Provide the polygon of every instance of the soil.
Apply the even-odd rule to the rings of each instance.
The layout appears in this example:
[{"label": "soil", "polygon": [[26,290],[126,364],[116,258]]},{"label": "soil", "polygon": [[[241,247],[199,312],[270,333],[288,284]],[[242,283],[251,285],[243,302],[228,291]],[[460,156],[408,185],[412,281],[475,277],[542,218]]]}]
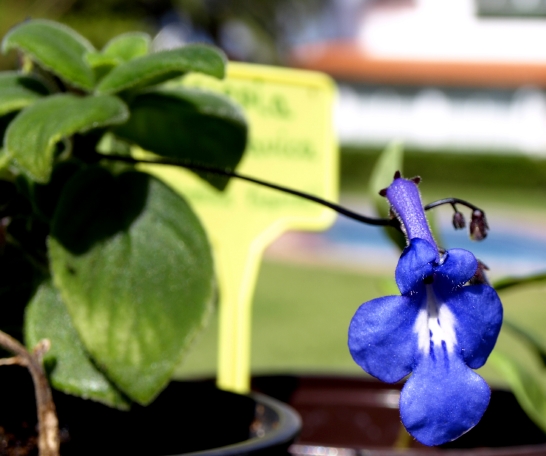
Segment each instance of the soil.
[{"label": "soil", "polygon": [[[249,438],[249,430],[254,419],[256,406],[255,400],[248,397],[217,390],[212,382],[172,382],[150,406],[144,407],[134,404],[129,412],[113,409],[98,403],[54,391],[54,400],[56,404],[61,430],[61,456],[104,456],[129,454],[137,456],[157,456],[178,454],[233,444]],[[2,367],[0,379],[0,455],[13,456],[37,456],[36,413],[32,382],[26,369],[15,366]]]}]

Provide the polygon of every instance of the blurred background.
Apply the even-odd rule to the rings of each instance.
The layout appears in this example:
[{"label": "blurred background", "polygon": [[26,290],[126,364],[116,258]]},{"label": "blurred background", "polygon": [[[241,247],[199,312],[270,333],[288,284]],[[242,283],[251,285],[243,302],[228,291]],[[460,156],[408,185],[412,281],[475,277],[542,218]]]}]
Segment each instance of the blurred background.
[{"label": "blurred background", "polygon": [[[467,199],[486,210],[491,228],[490,238],[480,244],[470,242],[466,233],[452,231],[450,210],[439,210],[436,218],[444,246],[469,248],[490,267],[491,278],[546,272],[546,45],[546,0],[100,0],[0,0],[0,35],[27,18],[54,18],[76,29],[100,48],[113,36],[126,31],[141,30],[153,35],[155,49],[171,48],[190,42],[208,42],[220,46],[232,60],[322,71],[334,78],[338,86],[335,119],[340,145],[342,203],[364,213],[373,213],[368,192],[368,178],[380,152],[393,139],[405,144],[404,175],[421,175],[424,202],[450,196]],[[263,263],[255,299],[252,365],[255,372],[296,371],[360,372],[346,349],[346,330],[353,313],[361,303],[392,290],[392,276],[398,253],[381,230],[340,219],[327,233],[289,233],[270,247]],[[513,293],[503,294],[506,312],[525,323],[542,322],[544,286],[539,283]],[[180,377],[213,373],[216,361],[215,322],[177,372]],[[13,55],[0,59],[2,69],[16,66]],[[502,384],[502,380],[489,371],[486,376]]]}]

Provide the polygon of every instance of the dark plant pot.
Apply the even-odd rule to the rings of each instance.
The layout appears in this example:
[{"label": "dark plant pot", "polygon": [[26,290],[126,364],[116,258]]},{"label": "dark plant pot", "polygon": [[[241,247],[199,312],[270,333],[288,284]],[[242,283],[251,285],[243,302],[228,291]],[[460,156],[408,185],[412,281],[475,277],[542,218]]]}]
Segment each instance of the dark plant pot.
[{"label": "dark plant pot", "polygon": [[[253,389],[288,403],[301,414],[303,425],[299,440],[289,450],[293,456],[335,455],[342,456],[412,456],[437,454],[451,456],[531,456],[546,455],[546,435],[527,416],[520,407],[512,393],[501,390],[493,390],[490,405],[483,418],[477,426],[457,440],[441,447],[431,448],[421,445],[403,432],[401,427],[398,406],[401,384],[390,385],[362,378],[327,376],[263,376],[253,378]],[[405,441],[407,448],[401,451],[394,446]]]},{"label": "dark plant pot", "polygon": [[[301,426],[300,418],[292,408],[281,402],[259,393],[241,395],[218,390],[212,382],[172,382],[150,406],[133,406],[130,412],[115,410],[95,402],[84,400],[58,392],[53,392],[61,429],[61,456],[113,455],[150,456],[192,454],[215,456],[246,455],[278,455],[287,454],[287,449],[299,433]],[[36,414],[32,383],[26,370],[18,367],[4,367],[0,376],[0,412],[2,417],[0,421],[0,454],[11,454],[20,456],[36,454]],[[5,449],[8,442],[20,447],[11,453]]]}]

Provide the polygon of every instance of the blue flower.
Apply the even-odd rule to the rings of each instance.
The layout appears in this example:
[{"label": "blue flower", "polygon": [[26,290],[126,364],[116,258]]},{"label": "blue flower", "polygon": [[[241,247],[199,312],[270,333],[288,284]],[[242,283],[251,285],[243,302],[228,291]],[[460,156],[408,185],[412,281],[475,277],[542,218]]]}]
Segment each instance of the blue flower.
[{"label": "blue flower", "polygon": [[400,398],[400,411],[402,422],[411,435],[425,445],[439,445],[458,438],[478,423],[487,407],[491,392],[485,381],[471,369],[482,367],[493,348],[502,324],[502,305],[496,293],[488,284],[467,284],[477,272],[478,262],[472,253],[462,249],[439,251],[428,226],[417,187],[413,181],[400,178],[398,172],[393,182],[386,190],[386,195],[406,234],[408,243],[398,262],[395,277],[401,296],[386,296],[364,303],[357,311],[351,322],[349,330],[349,349],[355,361],[368,373],[385,382],[397,382],[411,373],[402,390]]}]

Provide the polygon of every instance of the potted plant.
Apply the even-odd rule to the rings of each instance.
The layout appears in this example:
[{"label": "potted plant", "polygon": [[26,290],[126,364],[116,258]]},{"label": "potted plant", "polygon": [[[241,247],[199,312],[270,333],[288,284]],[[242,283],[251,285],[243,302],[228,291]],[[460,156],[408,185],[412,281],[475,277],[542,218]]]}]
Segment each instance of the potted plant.
[{"label": "potted plant", "polygon": [[[29,436],[25,444],[29,451],[37,445],[42,455],[58,455],[60,438],[67,442],[62,454],[105,453],[170,454],[199,450],[197,416],[202,412],[207,428],[213,427],[211,417],[227,413],[212,435],[229,434],[215,443],[210,434],[203,437],[209,447],[234,444],[252,431],[254,447],[230,447],[209,454],[243,454],[283,451],[299,429],[298,417],[277,402],[256,396],[234,403],[234,395],[218,392],[208,384],[168,385],[172,372],[211,311],[217,296],[211,251],[204,229],[184,198],[157,179],[136,169],[140,162],[173,164],[191,169],[221,192],[233,176],[312,200],[365,223],[394,227],[407,233],[409,243],[399,263],[397,278],[402,297],[381,298],[359,310],[350,328],[350,348],[358,364],[378,377],[393,383],[413,371],[413,378],[424,378],[424,384],[411,380],[402,402],[402,418],[412,434],[427,445],[438,445],[458,437],[478,422],[489,400],[487,387],[470,370],[484,363],[497,337],[502,317],[501,305],[472,254],[439,249],[430,235],[414,180],[402,179],[399,173],[384,192],[398,217],[375,219],[356,214],[330,202],[233,172],[245,150],[247,126],[240,108],[222,96],[189,88],[160,85],[192,71],[223,78],[226,61],[221,51],[199,44],[151,54],[149,36],[138,33],[120,35],[99,51],[73,30],[52,21],[34,20],[14,27],[2,40],[3,52],[18,51],[22,70],[0,74],[0,128],[4,139],[0,159],[0,263],[4,310],[0,346],[16,355],[1,362],[27,367],[32,375],[38,409],[39,437]],[[441,394],[440,406],[422,410],[423,398],[437,388],[430,379],[451,378],[431,368],[431,362],[456,347],[450,316],[439,315],[434,350],[421,343],[430,336],[412,334],[430,286],[434,291],[427,319],[441,311],[439,296],[456,303],[473,292],[479,294],[490,312],[456,315],[464,322],[481,317],[480,333],[457,335],[469,345],[465,356],[452,358],[459,373]],[[397,306],[412,302],[411,317],[401,327],[409,337],[398,339],[392,327],[374,313],[378,303]],[[15,393],[10,414],[21,429],[29,428],[27,404]],[[485,237],[487,226],[483,212],[471,205],[473,212],[470,228],[474,238]],[[472,407],[451,407],[461,397],[447,394],[451,390],[461,391],[474,382]],[[12,378],[2,377],[4,389],[11,392],[26,382],[14,367]],[[129,150],[134,144],[156,155],[136,160]],[[176,403],[183,420],[166,422],[171,404]],[[186,429],[186,433],[168,441],[160,431]],[[235,409],[242,414],[242,428],[230,428]],[[425,354],[418,361],[407,353],[417,347]],[[97,437],[98,428],[120,431],[122,437],[102,433]],[[454,225],[462,227],[461,214],[455,210]],[[11,430],[3,428],[5,443],[12,439]],[[193,404],[198,396],[214,402]],[[452,204],[469,204],[452,199],[441,202]],[[269,440],[260,437],[271,429]],[[82,404],[77,397],[94,400]],[[452,416],[445,427],[444,414]],[[50,392],[48,380],[58,392]]]},{"label": "potted plant", "polygon": [[[160,52],[150,52],[150,36],[140,33],[120,34],[99,51],[72,29],[50,20],[31,20],[13,27],[2,41],[2,51],[19,53],[20,71],[0,73],[0,128],[4,143],[0,156],[0,259],[3,311],[0,346],[15,356],[3,359],[2,364],[18,364],[30,369],[35,389],[40,433],[16,445],[31,452],[38,445],[41,455],[58,455],[60,438],[68,443],[62,454],[81,454],[101,448],[111,454],[127,451],[146,454],[172,454],[245,440],[253,428],[253,446],[232,450],[231,454],[245,454],[261,449],[286,447],[298,432],[299,419],[288,407],[268,398],[239,396],[215,390],[211,385],[166,387],[174,369],[211,312],[217,298],[211,249],[199,220],[183,197],[149,174],[138,171],[130,156],[130,145],[138,145],[160,157],[203,168],[234,169],[239,162],[246,146],[247,124],[240,108],[224,96],[187,88],[165,88],[161,83],[194,71],[222,79],[227,61],[221,51],[209,46],[197,44]],[[224,410],[228,416],[213,435],[225,435],[217,439],[205,434],[205,447],[193,444],[178,446],[158,431],[173,414],[173,402],[185,418],[174,422],[179,430],[173,437],[178,443],[195,441],[198,410],[206,410],[204,429],[216,422],[210,418]],[[7,395],[13,394],[13,408],[4,409],[16,428],[33,428],[17,388],[28,386],[16,368],[1,376]],[[120,441],[132,438],[134,443],[104,443],[96,434],[106,423],[121,430]],[[220,192],[226,187],[229,177],[197,172]],[[16,437],[7,423],[1,425],[6,447]],[[163,136],[165,118],[169,119],[176,135]],[[234,410],[239,410],[243,424],[234,427]],[[194,403],[202,395],[208,402]],[[51,393],[48,382],[58,391]],[[79,398],[94,400],[81,403]]]}]

